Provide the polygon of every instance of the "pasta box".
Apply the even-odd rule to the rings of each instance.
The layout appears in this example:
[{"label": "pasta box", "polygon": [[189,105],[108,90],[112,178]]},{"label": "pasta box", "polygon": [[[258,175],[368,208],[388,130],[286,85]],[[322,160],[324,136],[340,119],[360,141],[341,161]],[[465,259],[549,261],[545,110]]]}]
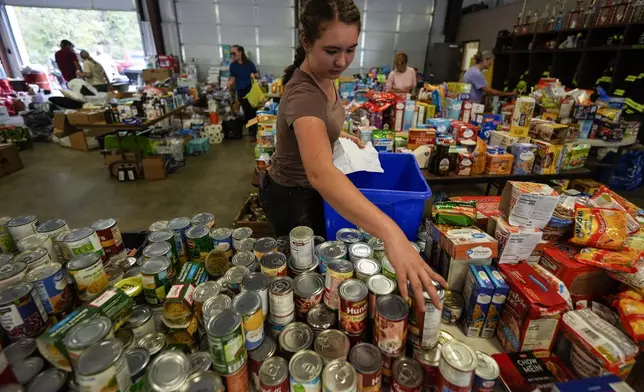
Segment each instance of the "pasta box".
[{"label": "pasta box", "polygon": [[558,382],[564,382],[575,378],[572,374],[558,358],[554,356],[543,358],[535,356],[533,352],[521,352],[517,353],[505,353],[493,354],[492,357],[497,363],[500,369],[500,379],[502,383],[507,391],[517,392],[548,391]]},{"label": "pasta box", "polygon": [[494,292],[494,286],[490,278],[482,266],[474,265],[469,265],[468,272],[463,291],[463,297],[465,301],[463,324],[463,333],[469,337],[478,337],[484,325],[486,318]]},{"label": "pasta box", "polygon": [[498,324],[500,320],[504,305],[509,292],[509,287],[496,267],[484,265],[483,268],[487,275],[490,279],[493,286],[494,290],[480,337],[489,339],[493,338]]},{"label": "pasta box", "polygon": [[428,221],[430,234],[434,241],[438,241],[438,245],[450,255],[454,258],[464,260],[494,258],[498,256],[498,244],[497,240],[478,228],[473,226],[465,227],[457,227],[432,223]]},{"label": "pasta box", "polygon": [[497,332],[497,336],[506,352],[533,351],[541,351],[550,352],[560,321],[562,313],[568,309],[567,304],[557,292],[527,263],[503,264],[498,267],[510,289]]},{"label": "pasta box", "polygon": [[636,392],[628,384],[615,375],[610,374],[603,376],[585,379],[573,380],[556,384],[552,392]]},{"label": "pasta box", "polygon": [[547,244],[542,253],[539,264],[558,278],[570,291],[573,302],[586,300],[612,293],[617,283],[607,275],[603,269],[594,266],[582,264],[576,260],[574,256],[580,251],[580,248],[569,244],[561,243],[555,244]]}]

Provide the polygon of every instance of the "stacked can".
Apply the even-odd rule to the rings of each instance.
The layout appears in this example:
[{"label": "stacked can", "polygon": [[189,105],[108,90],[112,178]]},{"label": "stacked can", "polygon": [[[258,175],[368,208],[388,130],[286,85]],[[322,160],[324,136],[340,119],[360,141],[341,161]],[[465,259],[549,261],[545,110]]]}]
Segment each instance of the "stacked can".
[{"label": "stacked can", "polygon": [[320,391],[322,388],[321,374],[323,369],[323,362],[321,357],[313,351],[309,350],[303,350],[294,355],[289,362],[290,384],[291,391]]},{"label": "stacked can", "polygon": [[206,332],[208,336],[209,348],[211,354],[213,365],[213,369],[219,374],[223,376],[226,384],[226,389],[235,391],[240,390],[246,391],[249,387],[247,360],[247,352],[245,341],[242,315],[231,309],[225,309],[209,320],[206,326]]},{"label": "stacked can", "polygon": [[275,239],[268,237],[264,237],[256,240],[253,246],[253,250],[255,255],[258,260],[262,258],[266,254],[270,252],[276,252],[278,247],[277,242]]},{"label": "stacked can", "polygon": [[290,359],[298,352],[312,348],[315,337],[312,328],[305,323],[299,322],[293,322],[288,324],[280,334],[278,339],[280,350],[280,355],[286,359]]},{"label": "stacked can", "polygon": [[269,288],[270,318],[269,319],[271,326],[275,331],[281,331],[286,326],[294,320],[295,314],[295,308],[293,288],[293,281],[290,277],[282,276],[272,277]]},{"label": "stacked can", "polygon": [[124,244],[120,229],[116,220],[112,218],[100,219],[92,223],[90,227],[95,229],[102,247],[108,259],[123,252],[125,247]]},{"label": "stacked can", "polygon": [[192,226],[205,226],[209,228],[210,229],[214,227],[215,225],[215,217],[213,214],[209,213],[199,213],[192,217],[191,222]]},{"label": "stacked can", "polygon": [[148,234],[148,242],[152,244],[155,243],[162,243],[164,242],[169,244],[171,249],[170,259],[172,263],[173,267],[175,271],[179,271],[181,267],[179,264],[179,257],[176,243],[175,238],[175,234],[173,230],[167,229],[164,229]]},{"label": "stacked can", "polygon": [[403,298],[397,295],[391,294],[378,297],[376,300],[376,308],[374,332],[374,342],[381,351],[383,358],[383,379],[386,381],[391,380],[393,362],[404,354],[406,347],[409,310],[409,305]]},{"label": "stacked can", "polygon": [[241,315],[243,322],[243,326],[246,348],[248,350],[254,350],[260,346],[264,339],[264,321],[262,309],[262,300],[259,294],[249,291],[236,295],[232,304],[234,310]]},{"label": "stacked can", "polygon": [[326,266],[331,260],[342,259],[346,259],[347,255],[347,247],[343,242],[339,241],[328,241],[323,243],[316,246],[315,251],[317,258],[318,256],[320,273],[324,275],[326,274]]},{"label": "stacked can", "polygon": [[263,256],[260,260],[260,268],[263,273],[270,277],[283,276],[287,276],[287,258],[283,253],[275,251],[277,252],[269,252],[263,255]]},{"label": "stacked can", "polygon": [[56,241],[60,244],[65,260],[68,261],[79,255],[89,253],[97,253],[104,262],[107,259],[95,229],[88,227],[83,227],[85,228],[74,229],[69,232],[62,233],[57,237]]},{"label": "stacked can", "polygon": [[383,358],[379,348],[369,343],[362,343],[353,347],[349,354],[349,360],[357,372],[357,389],[362,392],[376,392],[382,390],[382,368]]},{"label": "stacked can", "polygon": [[[442,317],[442,311],[434,306],[427,292],[423,291],[423,296],[425,303],[420,307],[416,304],[415,297],[411,291],[411,285],[409,298],[410,304],[409,327],[409,340],[413,347],[428,350],[434,348],[438,343]],[[431,281],[442,304],[444,300],[445,292],[437,281]]]},{"label": "stacked can", "polygon": [[289,381],[289,365],[287,361],[280,357],[271,357],[263,362],[258,372],[259,386],[260,387],[255,389],[262,392],[287,392],[290,390]]},{"label": "stacked can", "polygon": [[350,228],[344,228],[337,231],[336,236],[336,240],[344,243],[348,248],[351,244],[361,242],[363,239],[363,235],[359,230]]},{"label": "stacked can", "polygon": [[214,248],[223,243],[223,248],[229,260],[232,260],[234,250],[233,245],[233,240],[232,238],[233,230],[229,228],[214,228],[210,233],[210,237]]},{"label": "stacked can", "polygon": [[354,269],[353,263],[347,260],[339,259],[330,261],[327,265],[327,271],[325,280],[324,303],[332,309],[338,309],[340,303],[338,291],[340,285],[346,280],[352,278]]},{"label": "stacked can", "polygon": [[269,306],[268,291],[270,283],[269,277],[262,273],[252,272],[243,278],[241,285],[241,292],[253,292],[257,293],[260,297],[262,302],[262,308],[263,320],[265,321],[269,314]]},{"label": "stacked can", "polygon": [[319,274],[312,272],[299,275],[293,280],[293,287],[294,297],[296,316],[299,321],[306,321],[307,314],[314,306],[322,302],[324,287],[324,278]]},{"label": "stacked can", "polygon": [[292,229],[289,235],[290,243],[290,252],[293,259],[293,265],[297,268],[305,268],[311,264],[314,252],[314,233],[311,228],[304,226],[299,226]]},{"label": "stacked can", "polygon": [[[253,350],[248,352],[248,364],[250,379],[256,391],[261,391],[262,387],[261,384],[279,385],[285,378],[288,382],[287,371],[287,364],[285,367],[286,372],[283,376],[275,377],[278,369],[265,369],[263,375],[261,370],[264,363],[271,359],[276,354],[277,348],[277,344],[271,337],[265,337],[261,345]],[[286,365],[286,361],[280,358],[282,360],[283,360]],[[270,377],[272,373],[274,377]]]},{"label": "stacked can", "polygon": [[9,233],[10,233],[14,243],[16,244],[22,239],[28,236],[36,233],[36,228],[39,222],[37,216],[31,215],[25,215],[11,219],[6,223]]},{"label": "stacked can", "polygon": [[[36,229],[39,234],[40,233],[49,235],[52,240],[56,252],[60,261],[64,260],[62,250],[60,246],[56,241],[57,236],[62,233],[70,230],[68,225],[66,221],[61,219],[54,219],[43,222]],[[0,218],[0,250],[2,247],[2,218]]]},{"label": "stacked can", "polygon": [[214,248],[210,236],[210,230],[208,226],[200,225],[202,226],[194,226],[187,230],[186,235],[186,240],[188,252],[188,260],[195,261],[205,261],[207,254]]},{"label": "stacked can", "polygon": [[9,232],[8,224],[12,219],[9,217],[0,217],[0,253],[9,254],[14,253],[17,248],[10,231]]},{"label": "stacked can", "polygon": [[362,343],[365,338],[365,333],[367,328],[368,312],[368,289],[363,281],[356,279],[347,279],[339,287],[339,326],[342,331],[346,333],[349,338],[352,347],[359,343]]},{"label": "stacked can", "polygon": [[186,233],[191,226],[191,222],[189,218],[185,217],[177,217],[168,222],[168,229],[172,230],[174,234],[175,245],[181,266],[188,260],[187,242]]}]

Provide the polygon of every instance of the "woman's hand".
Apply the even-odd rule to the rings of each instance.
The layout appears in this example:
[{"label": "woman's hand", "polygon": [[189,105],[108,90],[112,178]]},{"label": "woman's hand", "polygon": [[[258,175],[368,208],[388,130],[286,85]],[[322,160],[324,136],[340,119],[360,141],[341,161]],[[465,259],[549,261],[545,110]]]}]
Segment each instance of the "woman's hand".
[{"label": "woman's hand", "polygon": [[447,283],[442,277],[431,269],[424,261],[412,246],[408,240],[400,230],[392,239],[385,239],[385,251],[388,259],[391,263],[395,270],[398,286],[403,298],[408,299],[408,281],[411,286],[417,306],[420,310],[424,310],[425,302],[423,295],[424,290],[428,293],[433,303],[438,309],[442,309],[442,305],[432,282],[432,280],[437,281],[443,288],[447,288]]},{"label": "woman's hand", "polygon": [[343,131],[340,136],[341,137],[346,138],[352,141],[361,149],[365,147],[365,146],[361,139],[355,136]]}]

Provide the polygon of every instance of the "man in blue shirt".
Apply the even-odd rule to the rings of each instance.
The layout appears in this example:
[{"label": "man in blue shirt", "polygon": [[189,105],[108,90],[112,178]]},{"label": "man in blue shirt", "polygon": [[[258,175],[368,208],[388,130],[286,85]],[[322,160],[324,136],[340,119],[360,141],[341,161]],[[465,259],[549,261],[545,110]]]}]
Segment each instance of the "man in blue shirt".
[{"label": "man in blue shirt", "polygon": [[513,96],[517,94],[513,92],[503,92],[489,87],[486,79],[482,72],[484,70],[488,70],[495,56],[490,51],[484,51],[482,52],[478,52],[474,57],[475,61],[475,65],[465,72],[464,77],[464,82],[472,85],[471,94],[471,101],[475,103],[483,103],[484,94],[502,96]]},{"label": "man in blue shirt", "polygon": [[[245,97],[250,91],[252,83],[251,78],[258,78],[258,72],[254,63],[248,59],[242,46],[234,45],[231,49],[231,63],[229,68],[231,77],[229,81],[230,86],[235,85],[238,99],[243,109],[246,122],[256,117],[256,108],[253,108]],[[256,142],[257,125],[253,125],[248,129],[251,142]]]}]

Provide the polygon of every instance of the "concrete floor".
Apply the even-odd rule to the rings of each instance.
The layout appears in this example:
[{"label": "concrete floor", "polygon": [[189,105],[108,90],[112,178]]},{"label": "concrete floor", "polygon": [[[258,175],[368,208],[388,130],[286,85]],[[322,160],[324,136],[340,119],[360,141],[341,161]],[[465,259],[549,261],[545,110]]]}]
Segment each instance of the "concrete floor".
[{"label": "concrete floor", "polygon": [[20,152],[25,168],[0,179],[0,216],[15,216],[34,213],[42,221],[54,218],[66,219],[71,227],[89,226],[95,219],[111,217],[117,219],[122,231],[133,231],[145,229],[154,221],[171,219],[180,216],[191,217],[200,212],[210,212],[215,214],[217,225],[223,227],[230,226],[249,194],[257,190],[250,183],[254,164],[253,145],[245,138],[213,146],[206,156],[186,157],[186,167],[180,168],[165,180],[153,181],[140,180],[132,183],[121,183],[110,177],[98,151],[82,152],[52,144],[36,143],[34,149]]}]

